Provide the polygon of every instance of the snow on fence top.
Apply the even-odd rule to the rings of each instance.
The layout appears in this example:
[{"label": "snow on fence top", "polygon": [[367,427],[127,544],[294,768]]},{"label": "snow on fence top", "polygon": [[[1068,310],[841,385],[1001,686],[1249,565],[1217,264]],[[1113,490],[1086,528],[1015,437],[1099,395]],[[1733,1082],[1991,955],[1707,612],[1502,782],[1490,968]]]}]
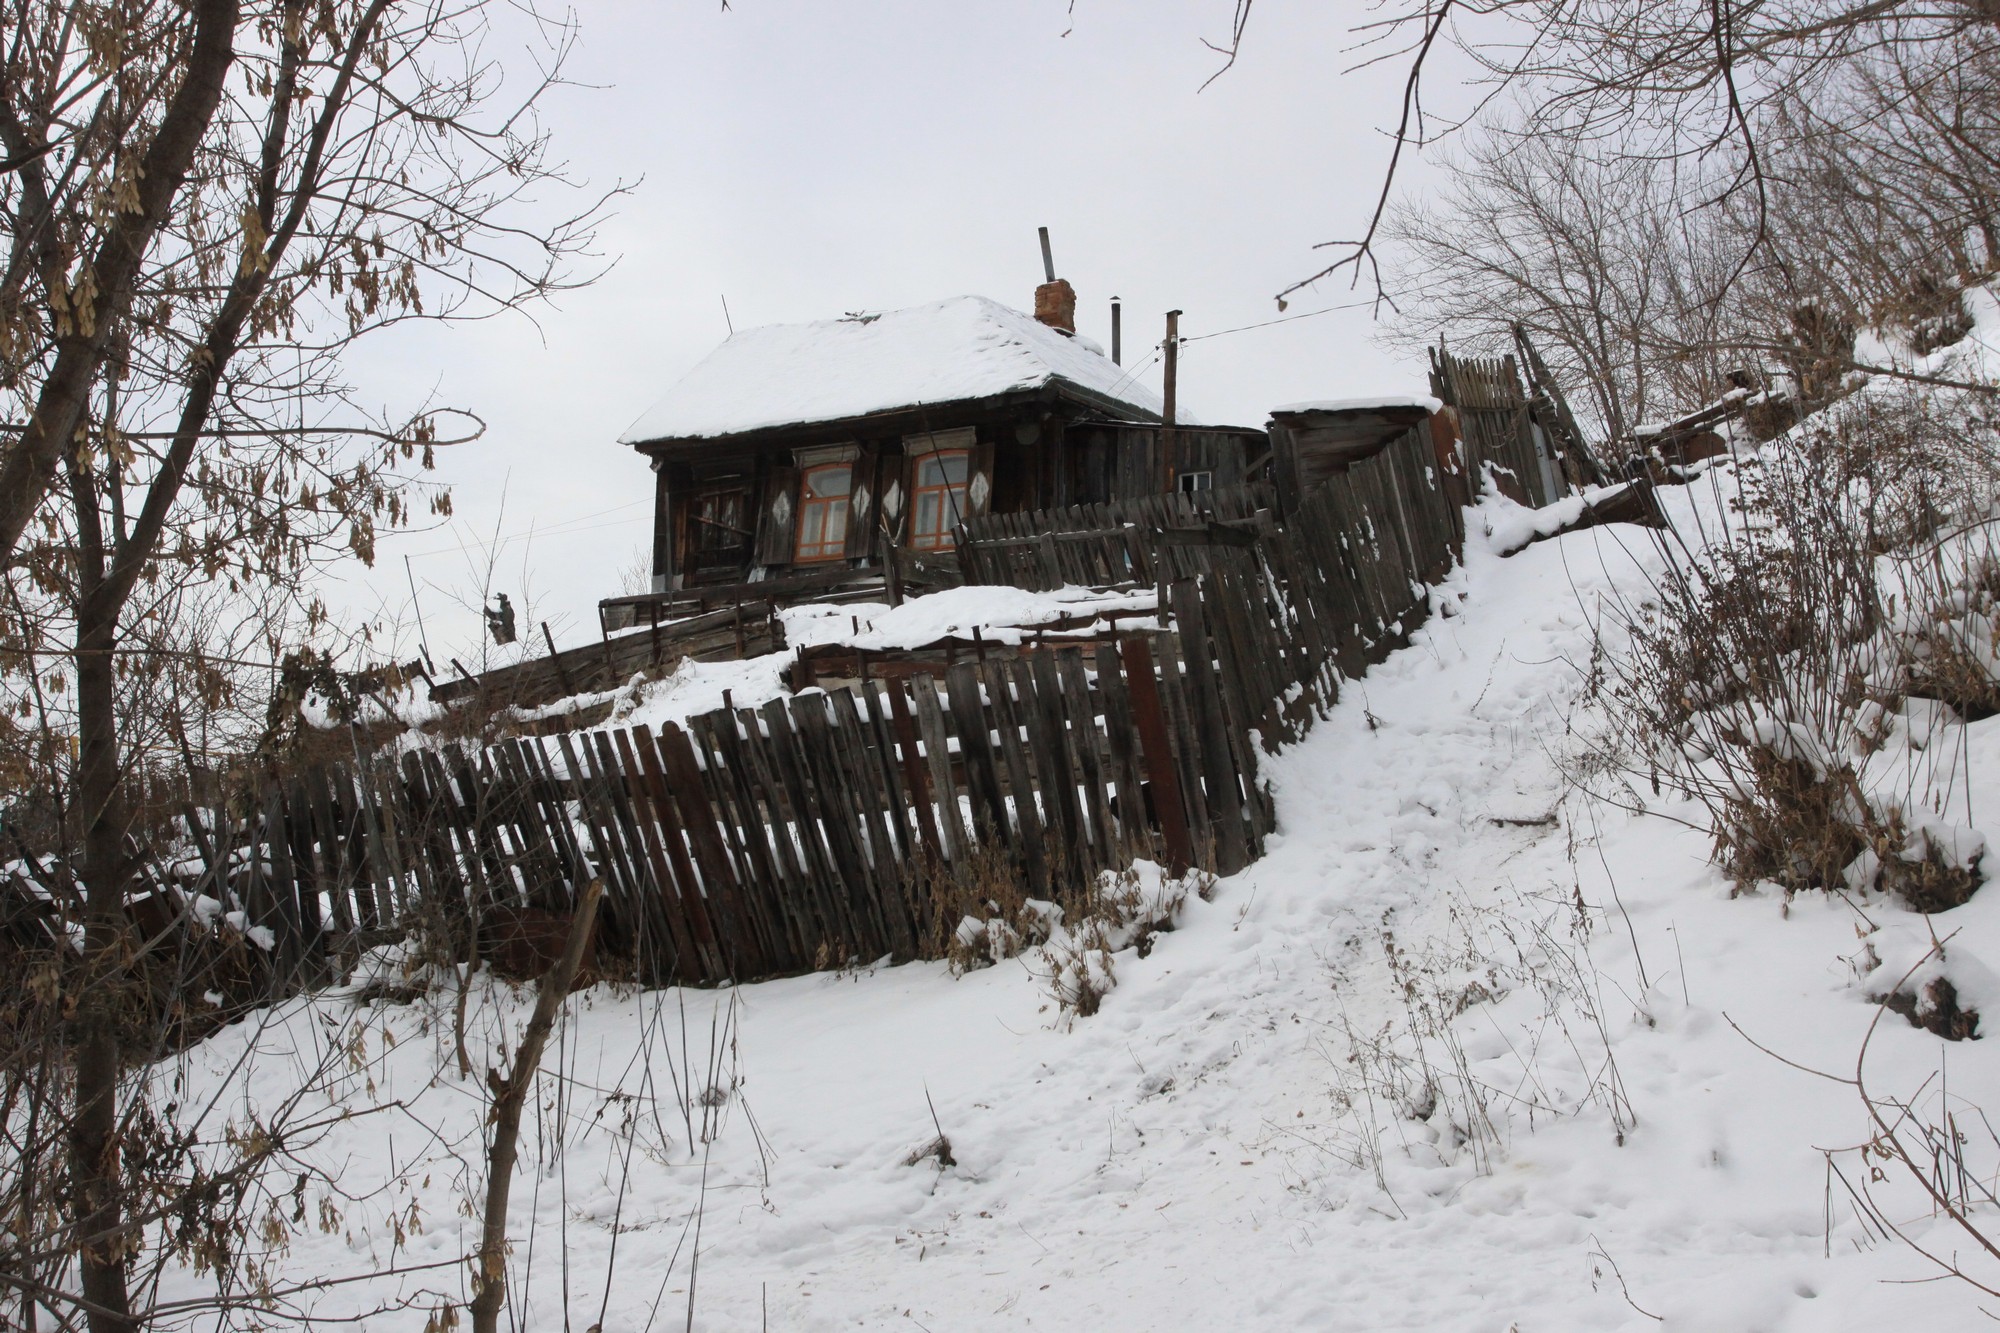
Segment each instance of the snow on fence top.
[{"label": "snow on fence top", "polygon": [[1140,418],[1158,418],[1164,408],[1157,395],[1086,340],[1064,335],[1024,314],[981,296],[961,296],[902,310],[795,325],[770,326],[737,332],[688,373],[620,438],[620,444],[732,435],[776,427],[827,421],[1035,389],[1057,380]]}]

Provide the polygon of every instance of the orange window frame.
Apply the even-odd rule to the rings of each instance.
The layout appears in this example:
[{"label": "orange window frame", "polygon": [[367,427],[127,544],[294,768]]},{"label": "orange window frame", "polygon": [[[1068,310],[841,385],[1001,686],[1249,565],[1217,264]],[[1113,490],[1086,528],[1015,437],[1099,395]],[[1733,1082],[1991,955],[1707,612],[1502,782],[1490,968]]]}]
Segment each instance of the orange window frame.
[{"label": "orange window frame", "polygon": [[[846,461],[815,465],[805,470],[801,478],[799,508],[795,531],[794,559],[796,563],[818,563],[844,558],[846,552],[850,498],[852,490],[853,466]],[[833,474],[840,474],[837,493],[831,485]]]},{"label": "orange window frame", "polygon": [[[952,530],[964,517],[970,478],[970,450],[954,449],[929,452],[919,455],[914,461],[910,508],[911,524],[909,548],[919,550],[942,550],[950,543]],[[943,479],[926,484],[926,468],[935,464]],[[952,481],[950,463],[959,463],[960,480]],[[926,526],[926,508],[931,511],[931,526]]]}]

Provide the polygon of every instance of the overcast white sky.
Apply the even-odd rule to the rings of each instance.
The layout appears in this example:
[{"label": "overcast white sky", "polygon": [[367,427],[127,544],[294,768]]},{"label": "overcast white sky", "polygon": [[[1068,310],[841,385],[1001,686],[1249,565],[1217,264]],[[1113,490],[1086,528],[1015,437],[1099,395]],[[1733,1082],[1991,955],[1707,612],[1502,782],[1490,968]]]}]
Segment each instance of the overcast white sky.
[{"label": "overcast white sky", "polygon": [[[1201,41],[1227,37],[1231,0],[1074,0],[950,3],[927,0],[732,0],[590,0],[571,76],[594,87],[567,90],[548,107],[559,155],[594,185],[636,181],[599,237],[610,274],[534,318],[392,333],[371,343],[353,368],[368,397],[404,410],[427,397],[476,409],[491,427],[479,444],[445,452],[441,475],[455,486],[456,519],[449,527],[383,540],[377,570],[350,587],[349,613],[408,621],[407,554],[433,654],[477,661],[479,588],[494,534],[500,534],[492,582],[566,645],[596,635],[595,601],[615,592],[649,539],[651,475],[616,436],[725,335],[723,295],[737,327],[817,319],[976,292],[1027,309],[1041,274],[1035,227],[1050,226],[1058,272],[1078,290],[1080,331],[1108,344],[1109,298],[1124,297],[1127,365],[1146,358],[1173,306],[1189,339],[1275,318],[1274,294],[1325,262],[1314,243],[1359,234],[1378,188],[1401,71],[1392,65],[1346,74],[1360,5],[1263,0],[1237,67],[1200,92],[1219,60]],[[1182,399],[1201,419],[1261,425],[1269,407],[1297,399],[1424,391],[1423,368],[1380,349],[1365,308],[1189,343],[1182,360]],[[1334,281],[1293,297],[1290,314],[1351,302],[1364,295]]]}]

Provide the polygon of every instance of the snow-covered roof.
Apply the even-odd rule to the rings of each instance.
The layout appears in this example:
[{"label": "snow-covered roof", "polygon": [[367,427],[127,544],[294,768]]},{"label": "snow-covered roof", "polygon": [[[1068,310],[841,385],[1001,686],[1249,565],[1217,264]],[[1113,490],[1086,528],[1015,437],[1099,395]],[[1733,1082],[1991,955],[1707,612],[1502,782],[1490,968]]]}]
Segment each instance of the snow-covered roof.
[{"label": "snow-covered roof", "polygon": [[1122,415],[1157,418],[1164,408],[1156,394],[1086,340],[1063,335],[1026,314],[979,296],[962,296],[897,311],[797,325],[769,326],[735,333],[686,375],[626,431],[619,443],[726,436],[782,426],[824,422],[1039,388],[1055,380],[1097,398]]},{"label": "snow-covered roof", "polygon": [[1317,412],[1331,413],[1387,409],[1418,408],[1434,414],[1441,410],[1442,405],[1437,398],[1426,395],[1405,395],[1309,401],[1288,404],[1271,409],[1272,415]]}]

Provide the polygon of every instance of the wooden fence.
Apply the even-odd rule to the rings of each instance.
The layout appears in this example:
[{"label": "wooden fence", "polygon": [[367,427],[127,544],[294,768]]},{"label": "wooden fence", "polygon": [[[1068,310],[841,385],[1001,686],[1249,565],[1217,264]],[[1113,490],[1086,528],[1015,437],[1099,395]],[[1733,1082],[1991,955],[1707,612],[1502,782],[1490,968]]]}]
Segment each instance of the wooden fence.
[{"label": "wooden fence", "polygon": [[185,811],[194,857],[174,870],[160,902],[190,913],[205,898],[265,941],[274,991],[325,975],[325,961],[372,938],[393,938],[424,912],[496,926],[562,920],[579,885],[603,879],[599,951],[645,982],[713,983],[840,965],[856,958],[938,956],[962,912],[992,897],[1058,897],[1138,858],[1232,874],[1260,855],[1275,817],[1260,770],[1263,754],[1303,735],[1350,678],[1406,640],[1460,544],[1459,514],[1441,491],[1427,434],[1414,430],[1306,498],[1285,529],[1264,525],[1251,545],[1211,548],[1206,569],[1164,589],[1174,628],[1110,630],[1089,650],[1057,643],[921,674],[860,681],[696,716],[680,724],[560,734],[317,767],[236,806]]},{"label": "wooden fence", "polygon": [[528,658],[518,663],[437,683],[429,694],[434,701],[454,703],[475,698],[488,711],[503,707],[532,707],[572,695],[616,689],[640,671],[657,671],[689,657],[699,661],[742,659],[785,647],[782,625],[769,602],[751,601],[676,620],[656,618],[632,622],[638,626],[614,637],[607,631],[599,642]]},{"label": "wooden fence", "polygon": [[1213,547],[1251,545],[1259,527],[1268,527],[1275,496],[1269,484],[1254,483],[1204,491],[1147,496],[1134,500],[982,516],[966,522],[958,533],[958,558],[968,584],[1007,584],[1041,592],[1067,585],[1163,584],[1207,572]]},{"label": "wooden fence", "polygon": [[836,965],[854,958],[936,956],[965,905],[1007,891],[1055,897],[1137,857],[1231,872],[1258,855],[1271,823],[1244,717],[1269,726],[1270,681],[1245,679],[1244,666],[1271,645],[1272,627],[1231,610],[1205,621],[1201,593],[1191,581],[1173,590],[1188,619],[1177,633],[1130,634],[1089,654],[1072,648],[952,666],[943,677],[864,682],[662,725],[510,740],[474,753],[424,750],[367,765],[329,764],[270,788],[250,810],[187,810],[187,832],[200,853],[179,887],[266,931],[276,975],[312,977],[313,960],[352,940],[394,933],[427,904],[501,923],[564,911],[576,887],[597,876],[607,885],[598,944],[648,982],[715,982]]},{"label": "wooden fence", "polygon": [[1483,469],[1490,463],[1502,473],[1502,485],[1519,501],[1539,508],[1561,497],[1564,481],[1561,462],[1546,433],[1536,421],[1512,355],[1495,359],[1461,358],[1440,347],[1430,351],[1432,394],[1456,410],[1464,456],[1475,492]]}]

